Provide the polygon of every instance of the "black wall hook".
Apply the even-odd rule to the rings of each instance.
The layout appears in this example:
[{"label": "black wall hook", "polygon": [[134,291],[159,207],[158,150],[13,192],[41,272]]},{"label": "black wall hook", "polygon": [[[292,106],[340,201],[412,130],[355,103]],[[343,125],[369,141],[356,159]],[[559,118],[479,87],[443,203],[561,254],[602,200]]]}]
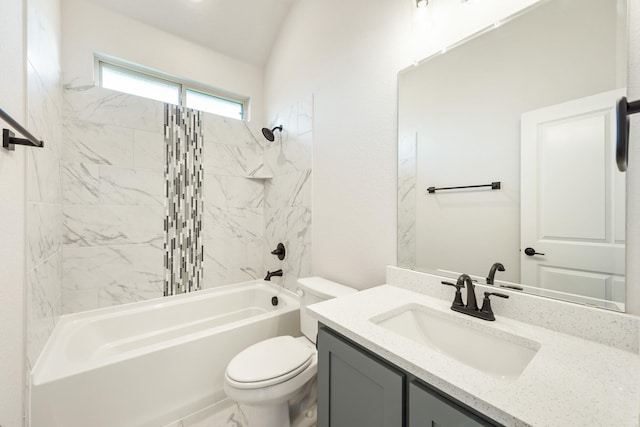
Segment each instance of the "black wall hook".
[{"label": "black wall hook", "polygon": [[629,103],[626,97],[621,97],[618,101],[616,106],[617,126],[616,151],[616,161],[619,171],[623,172],[627,170],[628,162],[629,140],[629,133],[630,125],[628,116],[640,112],[640,100]]}]

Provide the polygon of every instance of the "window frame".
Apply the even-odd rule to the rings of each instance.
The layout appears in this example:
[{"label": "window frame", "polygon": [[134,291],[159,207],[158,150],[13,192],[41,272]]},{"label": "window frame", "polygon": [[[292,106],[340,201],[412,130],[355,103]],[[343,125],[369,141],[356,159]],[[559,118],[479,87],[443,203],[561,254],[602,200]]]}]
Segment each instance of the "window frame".
[{"label": "window frame", "polygon": [[250,98],[236,94],[189,80],[180,78],[155,70],[126,62],[102,55],[95,54],[94,59],[94,67],[96,79],[99,86],[103,88],[102,81],[102,74],[103,66],[134,76],[156,82],[177,86],[178,90],[178,98],[180,106],[186,107],[187,91],[197,92],[201,94],[240,105],[241,111],[241,118],[225,116],[236,120],[249,121],[249,106]]}]

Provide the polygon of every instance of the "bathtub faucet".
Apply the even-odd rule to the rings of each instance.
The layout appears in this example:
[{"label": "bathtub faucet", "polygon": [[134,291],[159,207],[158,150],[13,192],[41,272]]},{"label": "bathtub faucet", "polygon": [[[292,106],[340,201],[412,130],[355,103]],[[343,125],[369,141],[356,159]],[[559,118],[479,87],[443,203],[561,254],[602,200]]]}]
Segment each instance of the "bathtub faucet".
[{"label": "bathtub faucet", "polygon": [[267,271],[267,273],[264,279],[266,281],[271,281],[271,278],[275,276],[277,277],[281,277],[283,276],[283,272],[282,269],[279,269],[279,270],[271,272]]}]

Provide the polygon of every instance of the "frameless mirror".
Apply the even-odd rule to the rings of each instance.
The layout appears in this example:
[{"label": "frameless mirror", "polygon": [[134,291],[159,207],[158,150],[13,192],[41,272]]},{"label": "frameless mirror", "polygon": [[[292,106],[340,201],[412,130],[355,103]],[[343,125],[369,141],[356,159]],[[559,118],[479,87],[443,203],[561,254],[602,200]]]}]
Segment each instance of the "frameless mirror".
[{"label": "frameless mirror", "polygon": [[544,0],[505,21],[400,72],[399,79],[398,192],[398,266],[454,277],[464,272],[484,284],[493,264],[500,262],[505,271],[495,268],[495,285],[605,308],[624,311],[625,291],[625,176],[615,166],[615,105],[617,98],[625,94],[626,76],[626,0]]}]

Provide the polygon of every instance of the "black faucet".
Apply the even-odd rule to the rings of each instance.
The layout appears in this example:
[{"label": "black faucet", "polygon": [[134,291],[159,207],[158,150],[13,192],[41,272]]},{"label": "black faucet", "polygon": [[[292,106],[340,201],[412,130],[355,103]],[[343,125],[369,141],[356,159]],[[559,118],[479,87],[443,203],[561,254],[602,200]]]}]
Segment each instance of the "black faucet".
[{"label": "black faucet", "polygon": [[[453,302],[451,306],[451,310],[489,321],[494,321],[495,317],[491,306],[489,296],[495,296],[503,298],[509,298],[509,296],[505,294],[493,292],[484,292],[484,296],[482,308],[478,309],[475,293],[475,287],[471,278],[466,274],[462,274],[455,284],[450,282],[442,281],[441,284],[452,286],[456,288],[456,293]],[[466,286],[467,293],[467,304],[465,305],[462,300],[461,292],[460,289]]]},{"label": "black faucet", "polygon": [[466,298],[467,302],[465,308],[468,310],[477,311],[478,309],[477,303],[475,295],[475,287],[472,280],[470,276],[466,274],[461,274],[457,280],[457,287],[466,287]]},{"label": "black faucet", "polygon": [[281,277],[283,276],[283,272],[282,269],[279,269],[279,270],[271,272],[267,271],[267,273],[264,279],[266,281],[271,281],[271,278],[274,277]]},{"label": "black faucet", "polygon": [[491,266],[489,274],[486,279],[486,284],[491,285],[493,285],[496,272],[496,270],[501,272],[506,271],[502,263],[496,262]]}]

